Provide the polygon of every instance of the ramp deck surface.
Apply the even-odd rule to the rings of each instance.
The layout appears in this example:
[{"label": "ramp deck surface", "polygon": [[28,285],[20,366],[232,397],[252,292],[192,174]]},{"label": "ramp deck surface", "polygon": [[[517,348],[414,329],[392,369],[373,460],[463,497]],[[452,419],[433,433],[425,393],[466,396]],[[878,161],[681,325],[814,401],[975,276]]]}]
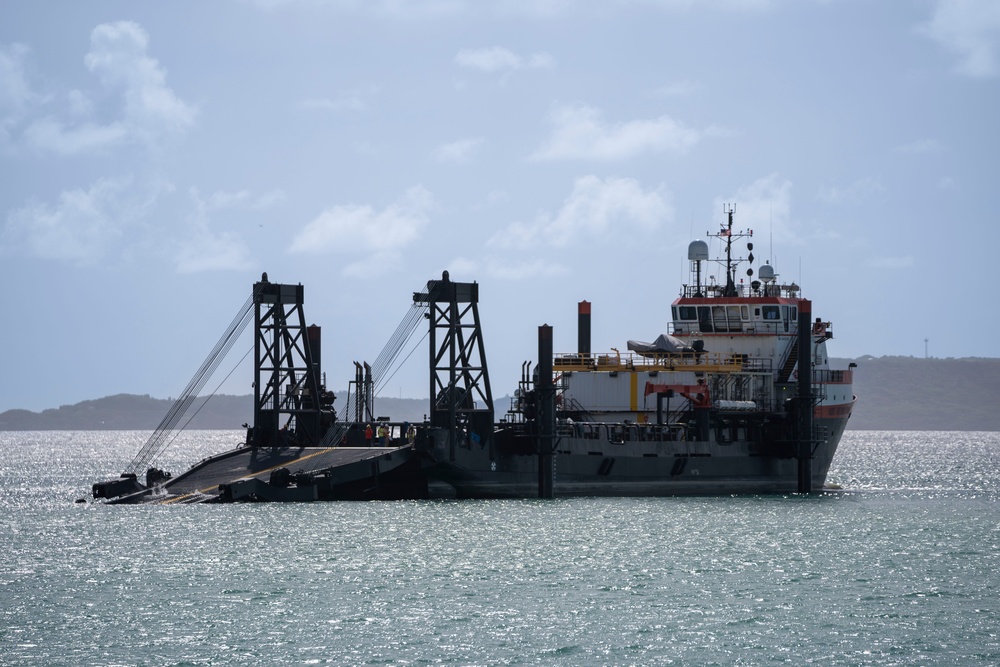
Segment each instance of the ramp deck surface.
[{"label": "ramp deck surface", "polygon": [[409,446],[397,447],[361,447],[260,449],[244,448],[230,451],[204,460],[186,472],[167,482],[160,493],[150,497],[145,501],[163,504],[179,502],[198,502],[218,496],[219,486],[254,477],[266,480],[272,471],[281,468],[287,468],[292,474],[314,472],[381,458],[388,454],[409,449]]}]

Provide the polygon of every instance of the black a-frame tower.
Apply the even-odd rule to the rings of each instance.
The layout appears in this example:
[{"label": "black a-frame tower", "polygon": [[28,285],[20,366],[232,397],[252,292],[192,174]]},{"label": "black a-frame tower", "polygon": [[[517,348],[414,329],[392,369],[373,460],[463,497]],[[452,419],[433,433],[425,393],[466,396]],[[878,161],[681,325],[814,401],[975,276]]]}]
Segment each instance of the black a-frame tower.
[{"label": "black a-frame tower", "polygon": [[426,293],[414,293],[414,303],[427,303],[429,323],[429,357],[431,409],[430,422],[433,427],[449,429],[450,455],[453,460],[456,446],[491,446],[494,418],[493,403],[478,310],[479,283],[452,282],[446,270],[440,280],[429,280]]},{"label": "black a-frame tower", "polygon": [[306,327],[303,306],[304,289],[302,285],[269,283],[266,272],[254,288],[255,314],[255,402],[254,425],[247,443],[253,447],[308,446],[317,444],[333,418],[332,395],[320,383],[320,330],[317,326]]}]

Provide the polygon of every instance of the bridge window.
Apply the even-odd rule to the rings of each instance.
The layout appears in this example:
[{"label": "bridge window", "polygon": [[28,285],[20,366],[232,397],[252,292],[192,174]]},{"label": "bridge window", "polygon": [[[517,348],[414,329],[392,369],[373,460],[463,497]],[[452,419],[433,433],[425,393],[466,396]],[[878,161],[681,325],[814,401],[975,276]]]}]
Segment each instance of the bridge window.
[{"label": "bridge window", "polygon": [[689,321],[695,321],[698,319],[696,307],[690,306],[679,306],[677,309],[677,314],[680,320]]},{"label": "bridge window", "polygon": [[779,306],[773,305],[766,305],[762,307],[763,311],[763,320],[773,320],[775,321],[780,320],[780,311]]},{"label": "bridge window", "polygon": [[713,331],[711,306],[699,306],[698,311],[699,327],[702,332],[711,332]]},{"label": "bridge window", "polygon": [[742,311],[745,310],[745,305],[744,307],[733,305],[727,306],[728,323],[730,331],[738,332],[742,331]]},{"label": "bridge window", "polygon": [[720,332],[724,332],[728,330],[726,308],[725,306],[713,306],[712,309],[715,331]]}]

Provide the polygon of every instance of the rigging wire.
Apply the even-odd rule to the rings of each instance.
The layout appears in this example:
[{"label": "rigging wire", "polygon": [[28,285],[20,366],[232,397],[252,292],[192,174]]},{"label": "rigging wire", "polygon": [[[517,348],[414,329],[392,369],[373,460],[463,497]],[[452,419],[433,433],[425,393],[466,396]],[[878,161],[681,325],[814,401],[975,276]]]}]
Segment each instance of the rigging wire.
[{"label": "rigging wire", "polygon": [[406,356],[399,363],[392,372],[385,380],[380,387],[376,389],[376,395],[379,390],[383,389],[408,360],[411,355],[418,349],[420,345],[428,336],[430,332],[425,332],[423,336],[417,342]]},{"label": "rigging wire", "polygon": [[[244,304],[226,330],[156,429],[122,475],[138,474],[176,440],[179,431],[167,442],[169,433],[185,429],[209,401],[214,392],[197,408],[180,429],[174,428],[194,404],[201,390],[251,321],[257,297],[257,288]],[[397,366],[397,360],[402,350],[407,346],[428,308],[427,304],[414,302],[401,321],[371,367],[373,392],[375,387],[382,389],[415,350],[416,345]],[[346,417],[354,411],[360,398],[356,392],[342,409],[339,421],[324,436],[321,445],[326,446],[341,438],[348,428]],[[228,379],[253,348],[252,347],[217,386],[215,392]]]},{"label": "rigging wire", "polygon": [[249,297],[200,367],[144,446],[132,461],[123,474],[138,474],[149,465],[151,461],[163,451],[165,438],[190,408],[202,388],[252,319],[254,304],[257,296],[256,292]]},{"label": "rigging wire", "polygon": [[422,304],[414,304],[398,328],[396,333],[380,354],[373,369],[373,384],[379,389],[383,388],[386,382],[385,375],[393,366],[400,353],[412,337],[426,309]]},{"label": "rigging wire", "polygon": [[183,431],[188,427],[191,422],[217,393],[222,386],[250,354],[254,349],[252,345],[243,356],[234,366],[230,371],[209,394],[205,400],[180,428],[175,430],[173,438],[161,449],[161,453],[171,446],[180,434]]},{"label": "rigging wire", "polygon": [[[427,305],[423,303],[413,303],[371,366],[373,393],[377,393],[376,388],[382,389],[398,369],[412,354],[412,350],[400,363],[396,365],[396,359],[412,337],[427,310]],[[320,442],[320,447],[330,447],[339,442],[350,427],[349,416],[353,414],[362,398],[359,391],[350,396],[340,412],[337,422],[329,429]],[[388,377],[385,375],[392,370]]]}]

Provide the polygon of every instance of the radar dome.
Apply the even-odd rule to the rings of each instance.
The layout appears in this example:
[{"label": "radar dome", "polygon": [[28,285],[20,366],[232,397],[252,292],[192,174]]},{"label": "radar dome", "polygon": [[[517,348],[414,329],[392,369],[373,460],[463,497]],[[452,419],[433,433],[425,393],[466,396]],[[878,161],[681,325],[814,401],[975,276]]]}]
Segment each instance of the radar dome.
[{"label": "radar dome", "polygon": [[759,267],[758,272],[758,276],[764,283],[769,283],[775,279],[774,269],[770,264],[766,264]]},{"label": "radar dome", "polygon": [[708,251],[708,244],[702,240],[696,240],[689,243],[688,254],[688,259],[694,261],[709,260]]}]

